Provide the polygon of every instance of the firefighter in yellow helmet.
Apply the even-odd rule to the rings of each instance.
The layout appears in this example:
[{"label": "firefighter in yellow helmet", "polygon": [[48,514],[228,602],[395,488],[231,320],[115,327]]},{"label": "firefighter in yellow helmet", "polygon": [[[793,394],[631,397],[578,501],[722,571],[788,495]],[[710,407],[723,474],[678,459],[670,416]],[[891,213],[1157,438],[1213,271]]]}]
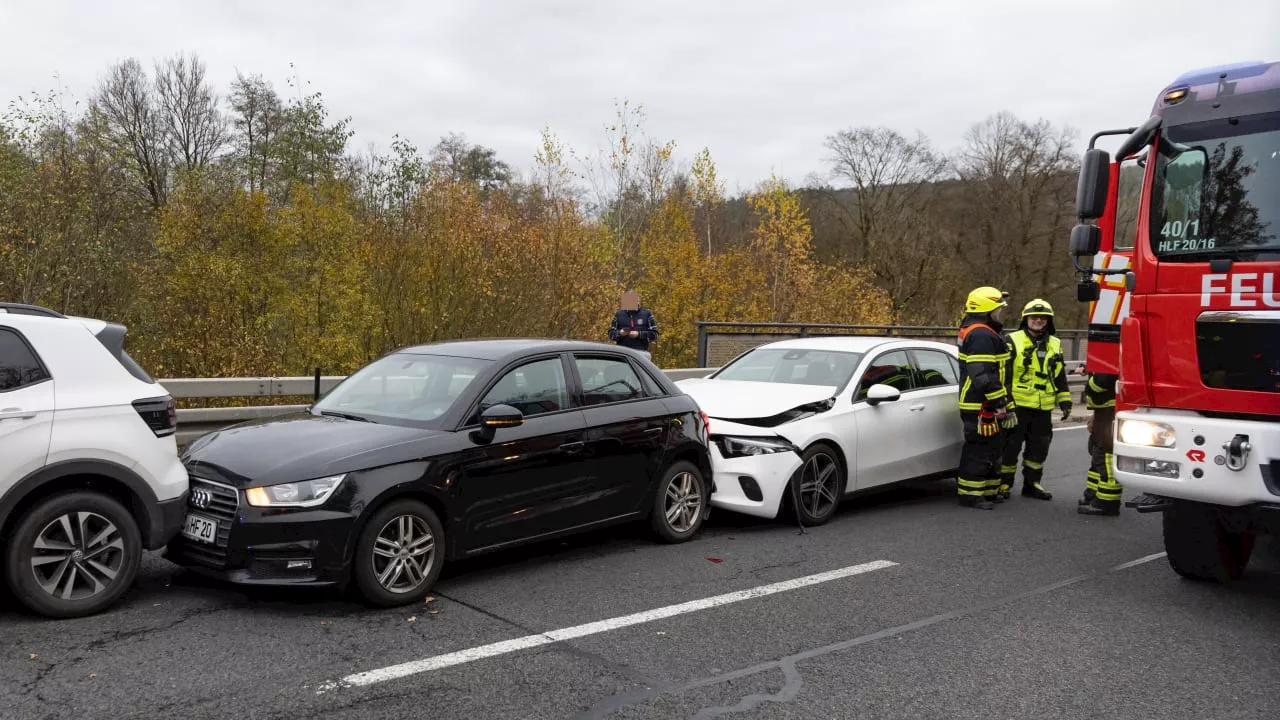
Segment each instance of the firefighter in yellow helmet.
[{"label": "firefighter in yellow helmet", "polygon": [[1016,416],[1008,408],[1010,402],[1006,376],[1009,354],[1002,332],[1001,316],[1007,304],[1007,294],[993,287],[981,287],[972,291],[966,300],[965,313],[958,335],[960,374],[959,404],[964,431],[964,442],[957,481],[958,500],[961,506],[992,509],[999,484],[998,467],[1006,433],[1016,422]]},{"label": "firefighter in yellow helmet", "polygon": [[1018,420],[1005,445],[1000,469],[1001,479],[998,496],[1007,500],[1015,479],[1019,454],[1022,453],[1022,496],[1048,501],[1053,495],[1042,487],[1043,467],[1053,438],[1052,415],[1055,409],[1060,409],[1064,420],[1071,415],[1072,406],[1061,342],[1056,333],[1052,305],[1041,299],[1033,299],[1024,306],[1019,329],[1009,334],[1011,354],[1007,371]]}]

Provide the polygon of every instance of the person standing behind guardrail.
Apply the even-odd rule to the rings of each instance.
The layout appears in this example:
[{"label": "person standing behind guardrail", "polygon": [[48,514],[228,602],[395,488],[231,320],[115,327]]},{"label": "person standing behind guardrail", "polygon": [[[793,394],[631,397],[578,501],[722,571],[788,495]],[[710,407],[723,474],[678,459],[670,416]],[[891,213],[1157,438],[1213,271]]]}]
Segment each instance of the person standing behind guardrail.
[{"label": "person standing behind guardrail", "polygon": [[615,313],[607,336],[618,345],[636,350],[649,355],[649,345],[658,338],[659,332],[656,319],[650,309],[641,306],[639,293],[634,290],[628,290],[622,295],[619,308]]}]

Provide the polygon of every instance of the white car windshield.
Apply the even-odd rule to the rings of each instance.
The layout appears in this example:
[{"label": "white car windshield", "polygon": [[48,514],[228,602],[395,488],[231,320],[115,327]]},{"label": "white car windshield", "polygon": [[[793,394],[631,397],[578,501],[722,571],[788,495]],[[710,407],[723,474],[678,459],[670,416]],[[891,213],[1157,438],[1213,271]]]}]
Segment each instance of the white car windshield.
[{"label": "white car windshield", "polygon": [[425,354],[397,353],[380,359],[364,367],[346,379],[315,405],[315,412],[351,419],[393,423],[402,422],[417,425],[429,425],[447,412],[490,360]]},{"label": "white car windshield", "polygon": [[740,357],[715,374],[714,379],[842,387],[848,383],[862,357],[862,353],[839,351],[792,348],[757,348]]}]

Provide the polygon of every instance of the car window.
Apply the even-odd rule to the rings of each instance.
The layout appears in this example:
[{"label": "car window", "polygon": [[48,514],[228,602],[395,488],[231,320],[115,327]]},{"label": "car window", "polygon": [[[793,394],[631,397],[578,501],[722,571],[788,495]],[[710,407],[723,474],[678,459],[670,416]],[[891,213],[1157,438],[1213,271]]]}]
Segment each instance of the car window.
[{"label": "car window", "polygon": [[381,358],[358,370],[332,390],[314,406],[316,412],[353,416],[378,422],[421,424],[429,426],[441,418],[459,399],[477,375],[491,361],[469,358],[402,352]]},{"label": "car window", "polygon": [[953,385],[958,384],[956,368],[952,363],[952,358],[943,352],[930,350],[913,350],[917,368],[915,379],[916,386],[923,388]]},{"label": "car window", "polygon": [[582,382],[584,405],[589,406],[641,398],[647,395],[642,382],[631,364],[624,359],[612,358],[575,356],[575,363]]},{"label": "car window", "polygon": [[554,357],[520,365],[502,376],[481,401],[478,412],[471,420],[478,423],[479,413],[492,406],[502,404],[514,407],[526,416],[534,416],[569,408],[567,383],[560,358]]},{"label": "car window", "polygon": [[913,389],[913,368],[905,351],[894,351],[880,356],[874,360],[861,377],[855,400],[865,399],[871,386],[878,384],[885,384],[904,392]]},{"label": "car window", "polygon": [[666,393],[654,378],[644,369],[640,368],[637,374],[639,374],[647,395],[651,397],[656,397],[665,396]]},{"label": "car window", "polygon": [[4,329],[0,329],[0,392],[12,390],[36,384],[49,379],[49,374],[26,343],[17,333]]},{"label": "car window", "polygon": [[848,382],[862,357],[861,353],[793,348],[757,348],[740,357],[715,374],[715,379],[842,387]]}]

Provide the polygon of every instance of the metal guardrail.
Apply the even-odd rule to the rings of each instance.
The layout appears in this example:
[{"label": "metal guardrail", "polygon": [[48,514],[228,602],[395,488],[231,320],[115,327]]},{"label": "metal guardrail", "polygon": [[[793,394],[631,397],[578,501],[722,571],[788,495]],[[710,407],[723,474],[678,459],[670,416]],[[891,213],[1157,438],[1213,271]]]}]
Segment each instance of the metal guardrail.
[{"label": "metal guardrail", "polygon": [[[315,377],[283,377],[279,378],[197,378],[160,380],[162,384],[175,399],[199,399],[253,398],[274,397],[311,397],[317,388]],[[308,404],[289,404],[210,408],[178,409],[177,414],[178,427],[177,436],[178,444],[183,447],[203,435],[235,424],[306,410]],[[674,381],[707,376],[717,368],[663,369],[667,377]],[[323,376],[318,379],[320,394],[326,393],[345,378],[342,376]],[[1085,381],[1084,377],[1072,373],[1068,376],[1074,397],[1078,394]],[[1080,363],[1068,360],[1068,370],[1073,372]]]},{"label": "metal guardrail", "polygon": [[[907,326],[859,325],[820,323],[800,323],[705,321],[697,321],[697,365],[703,366],[709,365],[710,347],[713,337],[725,338],[737,335],[756,335],[773,340],[791,337],[879,335],[884,336],[917,339],[930,339],[954,342],[958,328],[954,326]],[[1063,344],[1064,354],[1069,361],[1083,360],[1082,343],[1087,341],[1088,331],[1077,329],[1055,330]]]}]

